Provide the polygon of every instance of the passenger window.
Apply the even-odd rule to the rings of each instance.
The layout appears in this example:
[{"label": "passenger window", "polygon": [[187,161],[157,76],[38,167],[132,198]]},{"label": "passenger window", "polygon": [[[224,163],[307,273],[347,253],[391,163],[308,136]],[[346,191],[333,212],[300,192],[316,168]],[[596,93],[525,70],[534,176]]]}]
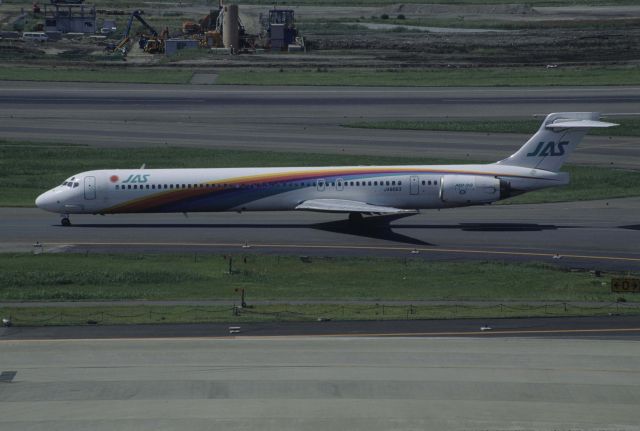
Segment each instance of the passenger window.
[{"label": "passenger window", "polygon": [[115,188],[117,191],[119,189],[119,185],[116,185]]},{"label": "passenger window", "polygon": [[127,188],[130,189],[133,187],[130,185],[128,185]]},{"label": "passenger window", "polygon": [[[431,185],[432,183],[432,182],[430,179],[428,182],[428,185]],[[424,181],[423,182],[424,184]]]},{"label": "passenger window", "polygon": [[398,184],[399,186],[403,184],[402,183],[401,181],[398,181]]},{"label": "passenger window", "polygon": [[436,181],[433,182],[435,186],[436,185],[439,183]]},{"label": "passenger window", "polygon": [[386,181],[386,185],[389,186],[390,184],[390,182],[388,181]]},{"label": "passenger window", "polygon": [[396,181],[392,181],[392,185],[396,185]]}]

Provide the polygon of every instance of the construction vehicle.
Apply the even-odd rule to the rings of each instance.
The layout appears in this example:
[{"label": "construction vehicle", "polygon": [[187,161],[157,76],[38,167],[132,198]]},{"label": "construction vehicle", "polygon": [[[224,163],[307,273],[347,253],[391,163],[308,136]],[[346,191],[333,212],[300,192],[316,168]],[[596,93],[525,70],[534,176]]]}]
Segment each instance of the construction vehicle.
[{"label": "construction vehicle", "polygon": [[222,41],[222,5],[217,10],[213,9],[206,15],[196,22],[192,21],[184,21],[182,25],[182,32],[184,35],[188,35],[199,41],[201,47],[219,47],[223,46]]},{"label": "construction vehicle", "polygon": [[298,33],[295,24],[294,10],[288,9],[273,9],[269,11],[269,17],[267,31],[272,48],[282,49],[286,49],[290,44],[294,44]]},{"label": "construction vehicle", "polygon": [[134,19],[140,22],[149,32],[141,34],[138,42],[141,49],[149,53],[160,53],[164,52],[164,42],[168,36],[169,32],[167,28],[160,34],[142,17],[143,11],[139,10],[135,10],[131,15],[124,30],[123,35],[119,42],[113,47],[113,51],[121,51],[125,56],[130,48],[131,38],[130,34]]}]

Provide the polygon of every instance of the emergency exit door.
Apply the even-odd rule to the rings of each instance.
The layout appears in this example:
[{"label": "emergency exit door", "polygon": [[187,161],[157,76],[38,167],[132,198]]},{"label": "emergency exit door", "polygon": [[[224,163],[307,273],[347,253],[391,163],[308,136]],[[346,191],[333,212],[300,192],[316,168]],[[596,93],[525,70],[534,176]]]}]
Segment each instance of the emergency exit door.
[{"label": "emergency exit door", "polygon": [[419,194],[419,180],[418,176],[410,176],[410,193],[411,195],[415,195]]}]

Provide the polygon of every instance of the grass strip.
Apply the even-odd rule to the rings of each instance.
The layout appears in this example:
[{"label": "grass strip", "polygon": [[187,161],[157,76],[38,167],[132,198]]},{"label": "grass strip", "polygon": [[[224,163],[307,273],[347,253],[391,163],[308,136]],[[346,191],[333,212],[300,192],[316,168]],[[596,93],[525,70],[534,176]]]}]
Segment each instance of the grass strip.
[{"label": "grass strip", "polygon": [[[359,121],[342,124],[343,127],[373,129],[413,130],[487,133],[506,133],[533,134],[540,126],[542,119],[513,119],[511,120],[452,120],[440,121],[436,120],[414,121],[393,120],[389,121]],[[588,134],[599,136],[640,136],[640,118],[609,118],[605,121],[614,122],[620,126],[603,129],[591,129]]]},{"label": "grass strip", "polygon": [[[530,6],[579,6],[612,5],[636,5],[636,0],[527,0],[526,4]],[[343,0],[295,0],[281,4],[286,5],[305,5],[328,6],[376,6],[397,4],[398,0],[351,0],[347,3]],[[405,4],[451,4],[470,5],[513,4],[518,3],[513,0],[409,0],[401,2]],[[235,2],[239,4],[260,5],[273,5],[273,0],[239,0]],[[208,0],[209,4],[214,4],[209,0]]]},{"label": "grass strip", "polygon": [[399,27],[375,31],[407,32],[426,31],[418,27],[429,27],[504,30],[535,30],[558,29],[586,29],[601,30],[612,29],[619,30],[627,28],[634,29],[640,25],[640,19],[633,17],[625,18],[573,19],[523,20],[481,19],[466,17],[423,17],[415,18],[400,13],[387,15],[355,18],[338,18],[334,19],[318,18],[305,19],[297,23],[301,31],[324,34],[328,34],[330,30],[343,32],[349,29],[358,30],[367,29],[366,24],[382,24]]},{"label": "grass strip", "polygon": [[640,85],[640,68],[635,66],[611,67],[563,67],[547,69],[542,67],[500,68],[445,68],[418,70],[395,69],[391,70],[349,69],[309,69],[305,70],[267,69],[258,69],[221,71],[215,84],[236,85],[268,85],[365,86],[435,87],[441,86],[568,86],[607,85]]},{"label": "grass strip", "polygon": [[[79,145],[34,143],[10,141],[0,141],[0,177],[3,187],[0,191],[0,206],[33,206],[36,197],[74,174],[87,170],[112,168],[129,169],[139,168],[144,162],[150,168],[208,168],[231,167],[308,166],[381,165],[473,163],[469,160],[461,161],[424,158],[295,153],[256,151],[231,151],[219,149],[168,147],[103,148]],[[537,203],[619,198],[640,195],[640,172],[606,168],[567,165],[563,168],[573,176],[569,186],[533,192],[504,201],[505,204],[516,203]]]},{"label": "grass strip", "polygon": [[599,307],[590,307],[560,304],[552,304],[541,306],[516,306],[499,305],[481,306],[461,306],[457,305],[435,306],[342,305],[338,304],[310,305],[262,305],[244,309],[219,306],[191,307],[182,306],[90,307],[60,307],[54,308],[8,307],[0,308],[0,316],[11,319],[13,326],[26,326],[142,324],[210,323],[221,322],[230,323],[271,322],[334,320],[411,320],[479,318],[554,317],[579,316],[633,315],[640,315],[640,308],[634,304],[604,303]]},{"label": "grass strip", "polygon": [[[144,300],[194,300],[238,299],[237,288],[245,289],[247,300],[385,300],[574,301],[616,302],[620,295],[610,293],[610,276],[596,277],[586,272],[572,272],[542,263],[530,264],[487,262],[458,263],[454,262],[432,262],[421,259],[359,258],[321,258],[303,259],[291,256],[183,254],[0,254],[0,300],[19,301]],[[634,302],[640,299],[630,296],[627,300]]]},{"label": "grass strip", "polygon": [[172,70],[156,69],[152,70],[125,68],[94,69],[48,68],[22,67],[0,67],[0,80],[31,81],[81,82],[129,83],[158,84],[186,84],[190,82],[193,72],[184,70]]}]

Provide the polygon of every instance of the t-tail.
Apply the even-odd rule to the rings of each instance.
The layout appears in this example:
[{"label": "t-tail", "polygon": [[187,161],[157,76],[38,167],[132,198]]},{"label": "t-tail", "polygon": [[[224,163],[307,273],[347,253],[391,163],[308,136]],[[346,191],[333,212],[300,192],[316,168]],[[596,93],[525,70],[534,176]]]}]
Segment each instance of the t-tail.
[{"label": "t-tail", "polygon": [[590,128],[603,128],[617,126],[617,124],[600,121],[600,113],[594,112],[565,112],[561,113],[552,113],[546,116],[539,129],[517,152],[505,159],[497,162],[497,164],[538,169],[557,173],[569,155],[576,147]]}]

